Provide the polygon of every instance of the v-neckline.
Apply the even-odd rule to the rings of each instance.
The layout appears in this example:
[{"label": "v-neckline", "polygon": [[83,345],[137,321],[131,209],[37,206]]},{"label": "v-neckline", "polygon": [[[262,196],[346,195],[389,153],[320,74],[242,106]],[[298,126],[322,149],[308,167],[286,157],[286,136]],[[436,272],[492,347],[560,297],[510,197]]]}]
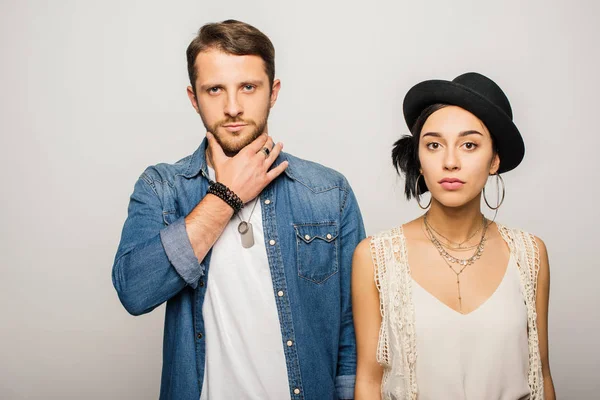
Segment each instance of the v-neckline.
[{"label": "v-neckline", "polygon": [[500,290],[502,286],[504,286],[508,276],[511,265],[512,259],[513,257],[511,252],[506,268],[501,280],[491,295],[487,298],[480,304],[474,309],[468,313],[462,313],[454,309],[427,290],[412,277],[412,274],[410,274],[410,278],[413,284],[413,287],[418,287],[418,289],[423,291],[429,297],[437,303],[443,308],[447,309],[454,314],[458,315],[460,317],[467,317],[477,312],[493,300],[496,296],[496,295]]},{"label": "v-neckline", "polygon": [[402,238],[401,244],[404,248],[404,253],[406,256],[406,260],[405,260],[408,272],[411,282],[423,291],[434,300],[441,305],[460,317],[467,317],[475,313],[488,303],[496,294],[504,283],[507,278],[511,264],[513,261],[513,254],[509,246],[509,258],[501,280],[496,287],[490,296],[489,296],[480,304],[474,309],[468,313],[462,313],[448,305],[426,289],[413,278],[408,258],[408,248],[403,226],[400,226],[400,234]]}]

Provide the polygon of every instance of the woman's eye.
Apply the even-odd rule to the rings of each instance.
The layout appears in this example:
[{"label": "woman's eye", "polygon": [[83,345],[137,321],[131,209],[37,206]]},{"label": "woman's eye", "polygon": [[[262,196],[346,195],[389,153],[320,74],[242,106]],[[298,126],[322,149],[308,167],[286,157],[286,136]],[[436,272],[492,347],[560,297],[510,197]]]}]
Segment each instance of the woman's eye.
[{"label": "woman's eye", "polygon": [[439,143],[435,142],[431,142],[426,145],[427,148],[431,150],[435,150],[439,148]]},{"label": "woman's eye", "polygon": [[476,148],[478,146],[474,143],[472,142],[468,142],[464,144],[465,148],[468,150],[472,150]]}]

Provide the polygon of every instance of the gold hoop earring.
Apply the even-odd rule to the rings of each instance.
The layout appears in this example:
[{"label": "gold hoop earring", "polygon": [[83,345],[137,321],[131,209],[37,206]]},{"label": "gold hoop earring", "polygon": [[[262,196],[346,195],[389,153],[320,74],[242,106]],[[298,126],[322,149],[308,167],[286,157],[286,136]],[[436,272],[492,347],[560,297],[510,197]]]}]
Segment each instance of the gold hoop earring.
[{"label": "gold hoop earring", "polygon": [[502,204],[505,198],[505,184],[502,177],[501,178],[500,174],[495,174],[496,178],[496,184],[498,196],[500,193],[500,182],[502,185],[502,193],[501,198],[500,198],[496,207],[492,207],[488,201],[486,196],[485,187],[485,185],[483,189],[483,194],[484,200],[487,206],[492,210],[498,210]]},{"label": "gold hoop earring", "polygon": [[420,174],[417,178],[416,182],[415,183],[415,198],[417,202],[419,207],[424,210],[426,210],[431,204],[432,199],[430,197],[430,200],[428,204],[424,207],[420,202],[419,185],[419,179],[421,178],[422,174]]}]

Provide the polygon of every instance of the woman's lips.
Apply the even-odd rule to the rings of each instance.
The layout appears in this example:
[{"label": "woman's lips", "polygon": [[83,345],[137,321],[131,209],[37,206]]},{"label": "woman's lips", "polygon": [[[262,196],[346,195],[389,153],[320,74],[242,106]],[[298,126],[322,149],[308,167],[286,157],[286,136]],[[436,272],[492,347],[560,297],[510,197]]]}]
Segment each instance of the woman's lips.
[{"label": "woman's lips", "polygon": [[447,190],[456,190],[461,188],[465,183],[465,182],[455,178],[445,178],[440,181],[439,182],[444,189]]},{"label": "woman's lips", "polygon": [[464,183],[457,181],[455,182],[442,182],[441,185],[444,189],[449,190],[456,190],[460,188],[464,185]]}]

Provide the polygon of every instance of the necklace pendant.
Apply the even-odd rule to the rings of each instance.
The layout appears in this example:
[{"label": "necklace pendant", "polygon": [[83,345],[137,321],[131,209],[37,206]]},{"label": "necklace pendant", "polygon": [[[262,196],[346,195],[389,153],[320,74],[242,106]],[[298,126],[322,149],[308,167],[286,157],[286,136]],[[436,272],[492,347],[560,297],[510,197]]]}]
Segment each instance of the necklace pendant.
[{"label": "necklace pendant", "polygon": [[240,233],[242,245],[245,248],[251,248],[254,244],[254,238],[252,224],[243,220],[238,226],[238,232]]}]

